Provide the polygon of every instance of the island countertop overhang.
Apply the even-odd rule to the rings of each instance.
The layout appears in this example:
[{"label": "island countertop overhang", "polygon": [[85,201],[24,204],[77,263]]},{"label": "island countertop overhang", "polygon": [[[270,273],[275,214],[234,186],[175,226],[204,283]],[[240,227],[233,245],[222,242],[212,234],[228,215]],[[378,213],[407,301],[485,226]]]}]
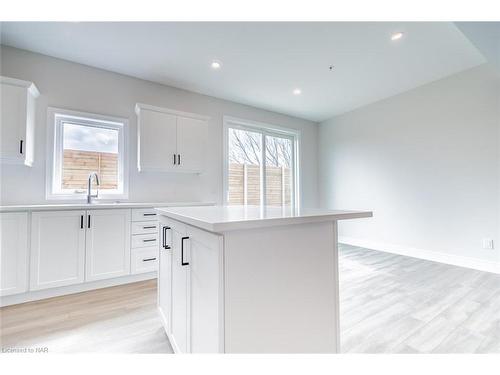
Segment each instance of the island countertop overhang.
[{"label": "island countertop overhang", "polygon": [[316,209],[300,209],[289,207],[255,206],[208,206],[202,207],[190,206],[188,207],[157,207],[156,210],[159,214],[184,223],[212,232],[220,233],[229,231],[261,228],[277,226],[352,219],[365,218],[373,217],[372,211],[344,210]]}]

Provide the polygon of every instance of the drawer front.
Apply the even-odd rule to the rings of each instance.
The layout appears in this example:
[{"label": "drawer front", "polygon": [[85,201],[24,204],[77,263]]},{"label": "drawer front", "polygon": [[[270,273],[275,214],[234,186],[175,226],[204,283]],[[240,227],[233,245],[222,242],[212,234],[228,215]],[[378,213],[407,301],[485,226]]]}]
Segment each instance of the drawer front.
[{"label": "drawer front", "polygon": [[137,249],[132,250],[131,257],[131,273],[134,274],[146,273],[147,272],[157,271],[158,265],[158,247],[147,247],[149,248]]},{"label": "drawer front", "polygon": [[136,222],[137,221],[154,221],[158,219],[158,216],[155,210],[151,208],[147,208],[149,209],[132,209],[132,221]]},{"label": "drawer front", "polygon": [[158,246],[158,236],[157,232],[152,234],[147,234],[135,235],[131,236],[132,240],[131,246],[132,248],[153,247],[157,248]]},{"label": "drawer front", "polygon": [[158,222],[150,221],[144,221],[140,222],[132,222],[131,228],[132,234],[132,235],[143,234],[147,234],[158,233],[158,229],[159,225]]}]

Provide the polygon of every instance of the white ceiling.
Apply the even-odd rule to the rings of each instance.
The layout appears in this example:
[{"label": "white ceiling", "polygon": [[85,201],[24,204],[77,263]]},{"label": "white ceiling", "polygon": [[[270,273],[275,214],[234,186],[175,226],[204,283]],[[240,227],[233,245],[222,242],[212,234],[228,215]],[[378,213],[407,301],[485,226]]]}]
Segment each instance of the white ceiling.
[{"label": "white ceiling", "polygon": [[455,24],[462,32],[478,49],[488,61],[490,63],[500,72],[500,22],[456,22]]},{"label": "white ceiling", "polygon": [[[172,86],[315,121],[319,121],[475,66],[485,62],[484,58],[453,23],[354,23],[350,22],[312,23],[106,23],[44,23],[3,22],[1,32],[2,44],[8,45]],[[224,64],[219,71],[211,70],[210,64],[215,58]],[[391,33],[403,31],[405,37],[395,42],[390,40]],[[294,96],[291,92],[297,87],[302,90],[302,95]],[[331,72],[329,65],[335,65]]]}]

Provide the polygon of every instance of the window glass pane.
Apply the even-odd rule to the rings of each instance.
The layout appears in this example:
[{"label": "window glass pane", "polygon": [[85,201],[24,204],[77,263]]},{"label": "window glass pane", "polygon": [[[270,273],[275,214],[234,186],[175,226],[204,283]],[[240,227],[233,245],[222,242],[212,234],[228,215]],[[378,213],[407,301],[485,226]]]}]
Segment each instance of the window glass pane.
[{"label": "window glass pane", "polygon": [[266,174],[265,178],[266,186],[266,204],[274,206],[292,205],[293,181],[293,156],[292,152],[293,148],[293,144],[291,139],[272,136],[266,136]]},{"label": "window glass pane", "polygon": [[62,124],[63,128],[63,149],[62,176],[62,189],[83,190],[87,188],[87,180],[90,173],[95,172],[99,175],[100,183],[99,190],[116,190],[118,187],[118,148],[119,132],[115,129],[99,128],[66,122]]},{"label": "window glass pane", "polygon": [[228,128],[228,204],[233,205],[241,205],[245,204],[252,205],[259,205],[261,202],[261,182],[262,150],[262,134],[244,130]]}]

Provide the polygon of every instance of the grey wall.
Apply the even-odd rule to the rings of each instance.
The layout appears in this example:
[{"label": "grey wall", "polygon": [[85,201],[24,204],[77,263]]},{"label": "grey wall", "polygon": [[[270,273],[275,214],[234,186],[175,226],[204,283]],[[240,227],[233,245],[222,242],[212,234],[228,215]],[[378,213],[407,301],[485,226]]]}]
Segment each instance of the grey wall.
[{"label": "grey wall", "polygon": [[[154,83],[9,47],[1,46],[1,75],[35,82],[41,93],[37,103],[35,161],[32,168],[7,165],[1,165],[1,204],[45,203],[46,122],[47,107],[50,106],[128,118],[130,126],[130,174],[129,197],[131,201],[175,201],[200,200],[221,202],[222,196],[222,119],[225,115],[274,124],[300,130],[302,142],[300,153],[302,202],[304,206],[317,206],[317,124],[303,120]],[[207,161],[207,171],[199,176],[193,175],[158,173],[139,173],[137,169],[136,116],[133,108],[137,102],[210,116]]]},{"label": "grey wall", "polygon": [[[341,208],[366,208],[374,211],[373,219],[340,223],[339,235],[375,243],[388,244],[496,261],[500,261],[499,214],[499,179],[500,79],[489,66],[484,65],[336,117],[320,124],[319,178],[320,200],[322,206]],[[482,250],[482,238],[491,238],[495,240],[497,250]]]}]

